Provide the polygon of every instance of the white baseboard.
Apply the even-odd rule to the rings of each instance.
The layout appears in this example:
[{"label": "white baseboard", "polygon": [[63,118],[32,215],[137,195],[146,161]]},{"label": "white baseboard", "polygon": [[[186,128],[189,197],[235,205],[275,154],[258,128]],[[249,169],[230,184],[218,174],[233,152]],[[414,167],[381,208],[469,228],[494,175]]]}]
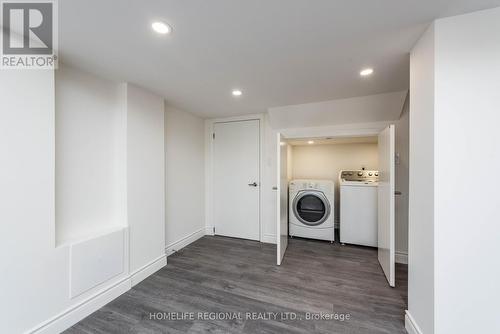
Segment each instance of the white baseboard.
[{"label": "white baseboard", "polygon": [[[165,251],[166,255],[169,256],[202,237],[206,234],[206,232],[207,228],[204,227],[170,244],[166,246]],[[213,231],[212,229],[212,233],[213,235]]]},{"label": "white baseboard", "polygon": [[263,234],[261,241],[261,242],[266,243],[276,244],[276,235],[274,234]]},{"label": "white baseboard", "polygon": [[46,334],[59,333],[65,330],[86,317],[129,290],[131,287],[131,281],[129,275],[115,284],[91,296],[80,303],[66,310],[54,317],[32,329],[27,332],[28,333]]},{"label": "white baseboard", "polygon": [[408,254],[409,253],[405,252],[396,251],[395,254],[395,262],[397,263],[404,264],[408,264]]},{"label": "white baseboard", "polygon": [[26,333],[46,334],[59,333],[65,330],[99,309],[129,290],[133,286],[149,276],[166,265],[166,254],[161,256],[110,286],[96,293],[89,297],[30,330]]},{"label": "white baseboard", "polygon": [[206,226],[205,229],[205,235],[209,235],[213,236],[214,234],[214,227],[212,226]]},{"label": "white baseboard", "polygon": [[417,324],[414,319],[411,315],[407,309],[405,312],[405,328],[408,334],[423,334],[423,333],[420,328]]},{"label": "white baseboard", "polygon": [[160,269],[167,265],[167,258],[166,254],[164,254],[152,261],[130,274],[131,286],[134,286]]}]

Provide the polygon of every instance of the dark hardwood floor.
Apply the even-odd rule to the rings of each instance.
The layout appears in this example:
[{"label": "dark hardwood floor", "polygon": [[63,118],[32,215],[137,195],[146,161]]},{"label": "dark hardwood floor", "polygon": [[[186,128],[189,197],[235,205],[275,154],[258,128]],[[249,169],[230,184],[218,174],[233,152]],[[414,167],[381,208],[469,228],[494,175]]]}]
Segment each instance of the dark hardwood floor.
[{"label": "dark hardwood floor", "polygon": [[[232,238],[205,236],[168,258],[168,265],[127,292],[69,329],[66,333],[268,333],[404,333],[404,312],[406,308],[407,270],[405,265],[397,265],[397,288],[390,288],[378,263],[376,249],[301,239],[291,239],[282,266],[276,266],[276,249],[274,245]],[[334,319],[306,320],[307,313],[318,315],[330,314]],[[209,319],[215,316],[227,319]],[[171,317],[185,318],[177,321]]]}]

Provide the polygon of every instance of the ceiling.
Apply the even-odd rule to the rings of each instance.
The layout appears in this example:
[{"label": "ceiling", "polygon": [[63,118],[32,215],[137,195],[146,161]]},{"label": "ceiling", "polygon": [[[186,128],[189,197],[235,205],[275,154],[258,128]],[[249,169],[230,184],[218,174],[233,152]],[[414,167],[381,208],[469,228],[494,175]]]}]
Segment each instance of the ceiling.
[{"label": "ceiling", "polygon": [[[408,88],[409,57],[408,52],[432,19],[498,6],[500,0],[421,0],[417,1],[383,0],[374,1],[364,0],[162,0],[125,1],[107,0],[59,0],[59,35],[60,58],[62,62],[116,81],[127,81],[137,84],[165,97],[172,106],[206,117],[220,117],[263,112],[272,107],[400,91]],[[165,21],[173,27],[172,35],[158,35],[151,30],[151,23],[156,20]],[[366,66],[374,67],[375,73],[368,78],[360,78],[359,71]],[[237,99],[231,95],[232,88],[240,88],[244,93]]]}]

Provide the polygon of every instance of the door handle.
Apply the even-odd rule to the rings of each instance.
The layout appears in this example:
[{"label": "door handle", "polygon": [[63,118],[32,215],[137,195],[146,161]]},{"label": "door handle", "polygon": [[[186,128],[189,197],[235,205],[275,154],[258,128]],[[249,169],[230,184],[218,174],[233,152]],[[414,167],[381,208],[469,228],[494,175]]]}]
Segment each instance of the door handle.
[{"label": "door handle", "polygon": [[393,194],[398,195],[402,195],[402,192],[400,191],[395,191],[395,193]]},{"label": "door handle", "polygon": [[257,182],[252,182],[254,183],[249,183],[248,186],[257,187],[258,186]]}]

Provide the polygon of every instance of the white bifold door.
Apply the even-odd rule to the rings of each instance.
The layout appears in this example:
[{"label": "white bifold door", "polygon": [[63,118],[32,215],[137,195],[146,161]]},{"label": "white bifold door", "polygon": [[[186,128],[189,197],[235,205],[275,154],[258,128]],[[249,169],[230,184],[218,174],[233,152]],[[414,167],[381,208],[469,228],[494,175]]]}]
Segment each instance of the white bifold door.
[{"label": "white bifold door", "polygon": [[288,243],[288,168],[288,145],[285,143],[282,135],[278,132],[277,139],[277,213],[277,264],[281,265]]},{"label": "white bifold door", "polygon": [[378,136],[379,183],[378,184],[378,259],[390,286],[395,287],[395,191],[395,129],[394,125],[390,125],[381,132]]},{"label": "white bifold door", "polygon": [[260,124],[259,120],[238,121],[218,123],[214,123],[213,148],[213,214],[215,230],[215,234],[225,236],[256,240],[260,240],[259,208],[260,192]]}]

